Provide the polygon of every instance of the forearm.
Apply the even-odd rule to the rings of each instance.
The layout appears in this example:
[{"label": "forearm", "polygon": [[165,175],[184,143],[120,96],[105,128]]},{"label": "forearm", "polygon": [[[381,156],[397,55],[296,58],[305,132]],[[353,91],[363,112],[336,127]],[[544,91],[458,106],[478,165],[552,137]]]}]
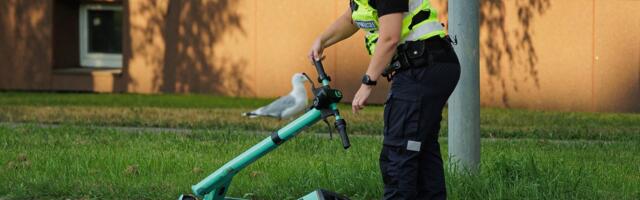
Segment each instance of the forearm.
[{"label": "forearm", "polygon": [[398,42],[394,40],[379,40],[376,46],[376,49],[367,69],[366,74],[373,80],[378,80],[385,68],[388,66],[396,52],[396,49]]},{"label": "forearm", "polygon": [[379,18],[380,24],[380,33],[373,56],[371,60],[367,69],[366,74],[373,80],[378,80],[381,74],[391,61],[396,51],[397,46],[400,41],[400,37],[402,22],[402,13],[394,13],[392,14],[385,15]]},{"label": "forearm", "polygon": [[321,34],[319,38],[324,48],[326,48],[353,35],[358,29],[351,21],[351,13],[348,9],[343,15],[339,17],[336,21]]},{"label": "forearm", "polygon": [[[366,73],[369,76],[370,80],[378,80],[380,75],[391,60],[395,52],[400,36],[399,23],[401,15],[395,16],[394,23],[381,23],[381,28],[380,35],[377,42],[375,52],[368,66]],[[354,96],[352,103],[352,111],[355,113],[364,108],[364,105],[374,86],[367,83],[363,83]]]}]

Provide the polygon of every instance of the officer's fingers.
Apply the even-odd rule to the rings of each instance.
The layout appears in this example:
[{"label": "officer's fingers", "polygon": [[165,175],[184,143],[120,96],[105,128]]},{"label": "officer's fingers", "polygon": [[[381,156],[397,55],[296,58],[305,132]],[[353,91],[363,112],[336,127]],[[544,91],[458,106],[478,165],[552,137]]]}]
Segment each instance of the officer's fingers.
[{"label": "officer's fingers", "polygon": [[317,52],[316,53],[316,49],[312,47],[309,51],[308,56],[309,60],[311,63],[312,64],[313,64],[315,60],[315,56]]},{"label": "officer's fingers", "polygon": [[365,102],[363,98],[359,99],[358,105],[358,109],[360,110],[364,109],[365,105],[364,104]]},{"label": "officer's fingers", "polygon": [[357,103],[358,100],[357,95],[352,102],[352,113],[357,114],[358,110]]},{"label": "officer's fingers", "polygon": [[355,104],[352,104],[352,112],[353,114],[357,114],[357,110],[358,111]]},{"label": "officer's fingers", "polygon": [[359,97],[355,99],[353,103],[353,107],[355,107],[355,109],[359,111],[360,110],[362,109],[362,99]]},{"label": "officer's fingers", "polygon": [[313,61],[319,61],[320,59],[320,55],[321,53],[316,49],[314,49],[313,52]]},{"label": "officer's fingers", "polygon": [[318,53],[317,53],[314,58],[314,61],[320,61],[324,60],[324,59],[326,56],[322,54],[322,52]]}]

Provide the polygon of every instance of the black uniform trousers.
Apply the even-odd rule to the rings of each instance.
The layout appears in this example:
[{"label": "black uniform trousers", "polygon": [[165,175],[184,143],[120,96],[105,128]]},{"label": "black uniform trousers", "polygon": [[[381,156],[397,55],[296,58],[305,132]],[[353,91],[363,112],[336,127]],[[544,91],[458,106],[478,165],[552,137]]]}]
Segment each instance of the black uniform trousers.
[{"label": "black uniform trousers", "polygon": [[384,142],[379,161],[384,184],[384,199],[403,200],[426,199],[446,199],[446,192],[443,165],[438,138],[443,107],[457,84],[460,74],[460,65],[455,53],[448,42],[445,48],[428,49],[424,56],[431,56],[427,65],[397,71],[393,78],[391,89],[384,110]]}]

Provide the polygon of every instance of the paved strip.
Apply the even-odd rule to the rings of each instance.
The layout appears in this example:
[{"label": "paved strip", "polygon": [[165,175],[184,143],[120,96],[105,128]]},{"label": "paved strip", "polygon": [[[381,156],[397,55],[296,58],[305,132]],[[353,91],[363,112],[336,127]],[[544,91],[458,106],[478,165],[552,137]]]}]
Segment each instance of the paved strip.
[{"label": "paved strip", "polygon": [[[33,126],[41,128],[79,127],[101,129],[116,130],[128,133],[136,134],[147,133],[165,133],[188,134],[195,132],[209,131],[212,132],[236,132],[242,134],[247,134],[268,136],[272,133],[268,131],[248,131],[244,130],[240,131],[235,131],[228,129],[209,129],[197,128],[193,129],[189,128],[154,127],[140,127],[118,126],[91,126],[71,124],[53,124],[39,123],[17,122],[0,122],[0,126],[15,128],[26,126]],[[604,140],[588,140],[584,139],[570,140],[546,139],[532,138],[481,138],[482,141],[487,142],[504,142],[508,141],[535,142],[540,142],[562,144],[604,144],[627,143],[633,141],[618,141],[614,140],[610,141]],[[349,137],[358,138],[375,138],[382,139],[382,135],[365,135],[360,134],[356,135],[349,135]],[[302,133],[305,134],[312,134],[321,137],[329,137],[328,132],[322,133],[315,132],[317,133]],[[440,137],[441,142],[446,142],[448,138],[446,137]],[[339,138],[339,136],[334,129],[334,138]]]}]

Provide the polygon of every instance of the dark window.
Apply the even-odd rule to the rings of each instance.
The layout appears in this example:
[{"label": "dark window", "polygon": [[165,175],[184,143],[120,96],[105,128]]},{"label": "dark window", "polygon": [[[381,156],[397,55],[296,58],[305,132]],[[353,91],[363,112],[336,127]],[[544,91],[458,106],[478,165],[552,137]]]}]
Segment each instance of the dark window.
[{"label": "dark window", "polygon": [[110,68],[122,68],[123,30],[124,21],[122,7],[122,1],[118,0],[54,0],[53,21],[53,68],[57,69],[87,67]]},{"label": "dark window", "polygon": [[118,68],[122,67],[122,27],[123,23],[122,12],[122,7],[117,5],[91,4],[84,4],[80,6],[80,64],[84,67],[99,67]]},{"label": "dark window", "polygon": [[114,10],[98,10],[88,9],[88,16],[87,24],[88,32],[88,49],[90,53],[114,53],[118,54],[122,52],[122,11]]}]

